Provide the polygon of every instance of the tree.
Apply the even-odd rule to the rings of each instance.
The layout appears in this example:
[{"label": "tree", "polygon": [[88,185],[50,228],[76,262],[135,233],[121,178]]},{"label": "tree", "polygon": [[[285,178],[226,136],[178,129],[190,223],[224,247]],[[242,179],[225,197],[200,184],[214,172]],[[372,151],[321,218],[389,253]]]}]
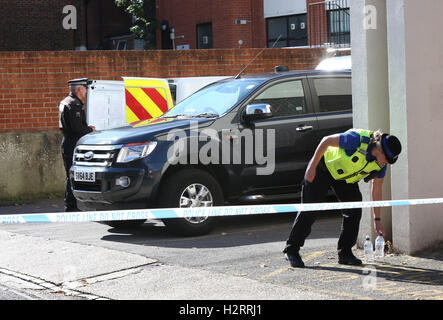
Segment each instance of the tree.
[{"label": "tree", "polygon": [[133,17],[133,24],[130,30],[135,36],[137,39],[141,39],[145,40],[145,49],[155,49],[155,32],[156,28],[155,9],[155,0],[113,0],[118,7],[122,8]]}]

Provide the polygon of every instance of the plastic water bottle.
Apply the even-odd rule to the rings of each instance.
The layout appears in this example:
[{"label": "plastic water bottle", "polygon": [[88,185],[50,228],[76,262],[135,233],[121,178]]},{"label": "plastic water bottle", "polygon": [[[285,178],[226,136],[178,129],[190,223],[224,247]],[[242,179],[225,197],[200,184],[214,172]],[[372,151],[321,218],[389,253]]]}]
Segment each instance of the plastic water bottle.
[{"label": "plastic water bottle", "polygon": [[385,242],[381,232],[380,232],[375,241],[375,257],[378,258],[383,258],[384,256],[384,250]]},{"label": "plastic water bottle", "polygon": [[375,261],[374,260],[374,255],[373,246],[370,238],[369,235],[367,235],[364,244],[364,248],[365,258],[367,262]]}]

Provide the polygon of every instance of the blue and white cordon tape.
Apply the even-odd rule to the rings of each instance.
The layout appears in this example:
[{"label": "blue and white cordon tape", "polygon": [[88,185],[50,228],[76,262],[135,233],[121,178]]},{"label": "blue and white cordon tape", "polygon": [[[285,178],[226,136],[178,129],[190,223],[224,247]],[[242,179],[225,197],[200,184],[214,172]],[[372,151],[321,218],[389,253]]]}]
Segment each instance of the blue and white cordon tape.
[{"label": "blue and white cordon tape", "polygon": [[263,214],[282,213],[304,211],[317,211],[358,208],[402,206],[433,204],[443,203],[443,198],[431,198],[427,199],[397,200],[377,201],[355,202],[312,203],[266,205],[236,206],[228,206],[181,208],[147,209],[100,211],[66,212],[54,213],[42,213],[3,215],[0,214],[0,224],[25,223],[53,223],[115,221],[146,219],[150,220],[155,219],[180,218],[202,217],[229,216]]}]

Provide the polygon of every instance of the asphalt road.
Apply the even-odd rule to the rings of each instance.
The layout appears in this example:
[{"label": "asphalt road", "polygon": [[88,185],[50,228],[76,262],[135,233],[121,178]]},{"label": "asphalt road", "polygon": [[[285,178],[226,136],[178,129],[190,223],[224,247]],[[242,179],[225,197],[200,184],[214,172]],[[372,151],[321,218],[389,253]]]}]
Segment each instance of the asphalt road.
[{"label": "asphalt road", "polygon": [[[231,217],[224,218],[213,232],[205,236],[184,238],[171,235],[161,221],[151,221],[141,226],[123,230],[115,229],[101,223],[35,224],[0,225],[0,241],[3,245],[0,249],[0,299],[106,299],[213,300],[268,300],[308,300],[312,299],[341,300],[443,300],[443,255],[441,251],[430,252],[420,257],[392,254],[379,261],[357,267],[338,265],[335,251],[342,218],[336,213],[325,213],[318,217],[311,234],[301,252],[306,265],[304,269],[290,268],[282,252],[295,215],[289,214]],[[0,207],[1,214],[61,211],[61,200],[49,200],[26,205]],[[363,259],[363,250],[355,249],[355,254]]]}]

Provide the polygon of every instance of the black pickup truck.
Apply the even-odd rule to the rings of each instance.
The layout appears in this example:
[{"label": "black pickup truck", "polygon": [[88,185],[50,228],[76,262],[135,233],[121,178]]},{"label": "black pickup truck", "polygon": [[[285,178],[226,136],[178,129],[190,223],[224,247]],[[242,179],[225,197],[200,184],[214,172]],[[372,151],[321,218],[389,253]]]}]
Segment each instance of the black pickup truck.
[{"label": "black pickup truck", "polygon": [[[272,73],[257,74],[225,79],[204,87],[158,118],[116,129],[91,133],[81,138],[76,147],[70,174],[74,194],[81,210],[114,210],[119,209],[188,207],[251,204],[256,204],[270,201],[285,203],[294,202],[300,191],[300,186],[306,166],[321,138],[332,133],[343,132],[352,127],[351,71],[277,71]],[[199,235],[209,232],[216,222],[215,218],[202,217],[185,219],[164,219],[165,225],[179,235]],[[114,221],[108,223],[115,227],[130,223],[140,223],[144,221]]]}]

